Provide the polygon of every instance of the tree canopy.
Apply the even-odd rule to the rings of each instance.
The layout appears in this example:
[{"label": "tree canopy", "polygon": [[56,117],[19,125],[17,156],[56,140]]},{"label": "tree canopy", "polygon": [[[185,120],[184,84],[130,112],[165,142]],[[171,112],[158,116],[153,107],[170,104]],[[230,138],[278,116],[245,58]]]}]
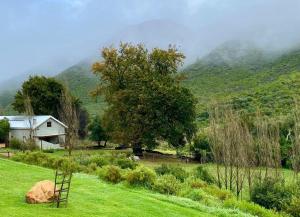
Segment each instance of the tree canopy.
[{"label": "tree canopy", "polygon": [[92,121],[90,125],[89,126],[90,135],[89,138],[93,141],[98,142],[98,145],[100,145],[100,142],[103,141],[107,141],[108,137],[101,123],[101,118],[98,116],[96,116]]},{"label": "tree canopy", "polygon": [[30,97],[31,104],[34,114],[39,115],[51,115],[57,118],[59,117],[59,111],[60,99],[64,89],[63,85],[57,81],[53,78],[49,78],[42,76],[33,76],[23,83],[21,90],[19,90],[15,96],[15,99],[13,103],[13,108],[17,111],[21,113],[25,113],[25,101],[26,97]]},{"label": "tree canopy", "polygon": [[139,147],[143,144],[150,149],[156,147],[161,140],[166,141],[174,147],[183,146],[187,140],[191,139],[196,129],[195,122],[195,107],[196,103],[195,99],[190,91],[180,85],[181,76],[177,74],[178,68],[183,62],[184,55],[171,46],[166,50],[156,48],[151,51],[147,50],[143,45],[139,45],[121,44],[119,49],[111,48],[104,48],[102,52],[103,62],[98,62],[93,65],[93,70],[95,74],[100,76],[100,84],[93,94],[98,95],[104,95],[108,104],[108,108],[105,113],[104,117],[112,122],[111,137],[114,141],[126,144],[131,144],[135,147]]},{"label": "tree canopy", "polygon": [[0,142],[6,142],[8,138],[10,128],[10,124],[9,124],[8,120],[4,119],[2,120],[0,120]]}]

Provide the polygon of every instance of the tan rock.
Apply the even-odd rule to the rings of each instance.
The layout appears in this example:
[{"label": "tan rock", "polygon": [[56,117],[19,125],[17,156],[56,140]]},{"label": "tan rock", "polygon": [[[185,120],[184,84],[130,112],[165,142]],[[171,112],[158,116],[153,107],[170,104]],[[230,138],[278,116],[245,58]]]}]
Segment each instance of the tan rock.
[{"label": "tan rock", "polygon": [[54,196],[54,184],[53,182],[48,180],[44,180],[35,184],[26,195],[26,202],[30,204],[44,203],[48,203],[52,201]]}]

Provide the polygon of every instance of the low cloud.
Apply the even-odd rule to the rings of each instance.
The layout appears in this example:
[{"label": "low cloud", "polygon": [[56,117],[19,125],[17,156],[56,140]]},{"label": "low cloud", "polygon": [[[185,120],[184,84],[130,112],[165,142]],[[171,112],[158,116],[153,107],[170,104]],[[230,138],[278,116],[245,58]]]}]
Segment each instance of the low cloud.
[{"label": "low cloud", "polygon": [[[30,71],[42,71],[55,73],[79,61],[95,54],[103,45],[116,39],[121,40],[125,31],[127,36],[123,38],[137,42],[144,42],[159,46],[167,44],[167,40],[178,42],[188,54],[190,60],[204,54],[224,41],[237,39],[253,41],[266,49],[280,49],[292,47],[300,43],[300,19],[298,15],[300,8],[300,1],[296,0],[283,1],[279,0],[253,0],[249,1],[233,0],[141,0],[114,0],[110,1],[100,0],[31,0],[25,1],[7,0],[0,3],[0,24],[1,28],[0,43],[0,81],[19,74]],[[158,25],[152,28],[150,33],[146,31],[140,26],[144,23],[159,23],[163,23],[167,21],[174,24],[174,29],[168,29],[168,37],[164,31],[164,25]],[[131,33],[127,31],[134,29]]]}]

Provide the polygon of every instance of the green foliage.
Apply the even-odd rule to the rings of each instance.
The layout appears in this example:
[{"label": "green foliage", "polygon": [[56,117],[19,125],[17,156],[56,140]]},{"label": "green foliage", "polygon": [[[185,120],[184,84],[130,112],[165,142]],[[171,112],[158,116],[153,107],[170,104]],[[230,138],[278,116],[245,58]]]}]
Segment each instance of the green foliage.
[{"label": "green foliage", "polygon": [[126,180],[129,185],[136,186],[140,186],[148,188],[152,188],[151,187],[154,183],[157,177],[153,170],[149,169],[150,168],[140,166],[134,170],[128,172],[126,176]]},{"label": "green foliage", "polygon": [[15,154],[12,158],[13,160],[26,163],[29,164],[41,166],[54,169],[57,169],[67,173],[70,172],[75,172],[80,171],[80,168],[78,164],[72,159],[64,157],[51,157],[49,156],[45,153],[37,151],[36,152],[32,152],[26,151],[28,152]]},{"label": "green foliage", "polygon": [[7,141],[9,134],[10,129],[10,125],[8,121],[9,120],[4,119],[2,120],[0,120],[0,142],[7,142]]},{"label": "green foliage", "polygon": [[200,179],[193,177],[189,177],[191,178],[186,179],[186,181],[191,188],[196,188],[194,189],[200,188],[204,188],[208,186],[208,183]]},{"label": "green foliage", "polygon": [[31,140],[25,141],[23,142],[17,139],[14,138],[10,140],[10,148],[24,151],[33,151],[38,149],[38,147],[35,142],[36,141]]},{"label": "green foliage", "polygon": [[284,183],[279,182],[276,180],[269,178],[260,183],[256,183],[252,190],[250,195],[251,201],[269,209],[275,209],[279,211],[284,210],[286,206],[290,203],[292,198],[292,194],[289,190],[285,185]]},{"label": "green foliage", "polygon": [[99,170],[99,177],[104,180],[113,183],[118,183],[122,181],[122,171],[119,167],[112,165],[107,165],[109,166],[105,166]]},{"label": "green foliage", "polygon": [[22,142],[17,139],[14,138],[10,140],[10,148],[15,149],[19,149],[19,151],[22,147]]},{"label": "green foliage", "polygon": [[52,78],[47,78],[43,76],[33,76],[23,83],[21,90],[19,90],[15,96],[15,99],[13,103],[13,106],[15,110],[21,113],[25,112],[25,98],[28,97],[30,98],[34,114],[39,115],[51,115],[57,118],[59,117],[59,108],[61,95],[64,90],[63,85],[59,83],[59,82]]},{"label": "green foliage", "polygon": [[117,165],[123,169],[135,169],[137,167],[137,163],[134,161],[130,159],[126,158],[121,158],[116,160]]},{"label": "green foliage", "polygon": [[92,121],[90,125],[89,126],[90,135],[89,138],[90,140],[98,142],[99,146],[101,141],[106,141],[108,140],[108,136],[103,127],[101,124],[101,118],[98,116],[96,116]]},{"label": "green foliage", "polygon": [[86,62],[82,62],[75,65],[62,72],[54,78],[66,85],[71,92],[71,94],[80,99],[83,107],[87,110],[90,115],[95,116],[100,113],[102,115],[104,110],[107,106],[102,97],[100,97],[96,100],[91,97],[90,93],[96,88],[97,84],[97,78],[91,71],[91,67],[92,63]]},{"label": "green foliage", "polygon": [[175,165],[162,164],[162,165],[156,168],[155,167],[155,172],[159,175],[163,175],[170,174],[172,175],[182,182],[183,182],[188,175],[188,174],[183,168],[178,165],[177,166]]},{"label": "green foliage", "polygon": [[228,199],[233,197],[232,193],[226,190],[221,189],[213,185],[211,185],[204,188],[204,191],[213,196],[217,198],[222,201],[224,201]]},{"label": "green foliage", "polygon": [[[65,157],[63,158],[55,159],[53,164],[54,168],[63,172],[67,174],[72,173],[78,171],[80,171],[79,165],[72,159],[68,158],[69,157]],[[48,163],[47,161],[46,165]]]},{"label": "green foliage", "polygon": [[290,204],[287,205],[289,206],[287,206],[285,211],[289,214],[294,217],[300,217],[300,198],[294,197],[291,200]]},{"label": "green foliage", "polygon": [[191,143],[190,149],[191,153],[193,153],[195,159],[204,163],[212,160],[212,156],[210,148],[208,137],[203,133],[198,135],[193,139],[192,145]]},{"label": "green foliage", "polygon": [[208,183],[209,184],[215,184],[216,182],[215,178],[202,166],[201,165],[199,166],[195,169],[194,175],[195,177],[200,179]]},{"label": "green foliage", "polygon": [[25,141],[21,143],[21,150],[26,151],[26,150],[33,151],[38,149],[38,147],[35,141],[31,139],[26,141]]},{"label": "green foliage", "polygon": [[269,210],[268,210],[262,207],[257,204],[251,203],[253,202],[248,202],[244,200],[239,201],[235,199],[232,198],[225,201],[224,204],[225,207],[238,209],[242,211],[246,212],[259,217],[273,217],[280,216],[273,211]]},{"label": "green foliage", "polygon": [[204,200],[207,196],[205,192],[201,189],[191,189],[193,190],[189,190],[184,196],[191,199],[195,201],[200,201]]},{"label": "green foliage", "polygon": [[103,62],[94,64],[93,69],[95,73],[100,77],[100,84],[93,94],[105,96],[108,106],[104,116],[107,122],[113,123],[112,126],[111,136],[114,141],[127,144],[133,144],[134,148],[145,144],[148,149],[152,149],[158,145],[157,140],[164,140],[175,147],[182,146],[185,144],[185,138],[190,139],[194,133],[196,128],[194,123],[195,117],[195,99],[189,90],[181,86],[176,75],[179,65],[182,63],[184,56],[171,46],[168,50],[154,49],[150,52],[142,45],[135,46],[128,44],[121,44],[119,49],[111,48],[104,48],[102,52]]},{"label": "green foliage", "polygon": [[95,163],[98,167],[102,167],[107,165],[111,162],[108,161],[110,160],[103,156],[95,155],[97,156],[92,156],[90,159],[90,163]]},{"label": "green foliage", "polygon": [[181,182],[174,176],[169,174],[161,176],[160,175],[153,185],[153,189],[158,192],[164,194],[172,195],[176,195],[180,190],[182,186]]},{"label": "green foliage", "polygon": [[198,115],[197,119],[199,124],[206,125],[208,118],[207,110],[214,101],[230,102],[235,108],[249,114],[254,114],[257,108],[265,114],[276,117],[280,115],[285,115],[290,114],[292,107],[293,97],[299,94],[300,76],[299,78],[300,64],[299,58],[300,56],[300,50],[296,49],[279,55],[265,54],[261,50],[257,49],[252,45],[245,48],[239,44],[226,44],[213,51],[208,55],[195,63],[187,67],[184,71],[188,78],[184,83],[186,87],[190,88],[198,100]]}]

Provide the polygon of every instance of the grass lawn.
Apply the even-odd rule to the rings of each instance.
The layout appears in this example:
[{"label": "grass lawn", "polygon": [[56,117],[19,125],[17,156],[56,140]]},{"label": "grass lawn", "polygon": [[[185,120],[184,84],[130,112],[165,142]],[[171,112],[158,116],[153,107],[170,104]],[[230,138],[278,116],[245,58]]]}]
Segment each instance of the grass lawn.
[{"label": "grass lawn", "polygon": [[52,181],[54,177],[54,171],[40,167],[28,165],[3,159],[0,159],[0,216],[7,217],[43,217],[63,217],[68,216],[77,217],[92,217],[96,216],[119,217],[128,217],[132,216],[137,217],[170,216],[174,217],[191,216],[203,217],[218,216],[250,216],[240,212],[241,211],[206,206],[188,199],[157,194],[145,190],[127,187],[121,184],[117,185],[113,185],[102,182],[96,177],[83,174],[75,174],[71,188],[68,208],[55,209],[50,204],[38,205],[30,205],[25,203],[24,198],[25,194],[36,182],[47,179]]}]

